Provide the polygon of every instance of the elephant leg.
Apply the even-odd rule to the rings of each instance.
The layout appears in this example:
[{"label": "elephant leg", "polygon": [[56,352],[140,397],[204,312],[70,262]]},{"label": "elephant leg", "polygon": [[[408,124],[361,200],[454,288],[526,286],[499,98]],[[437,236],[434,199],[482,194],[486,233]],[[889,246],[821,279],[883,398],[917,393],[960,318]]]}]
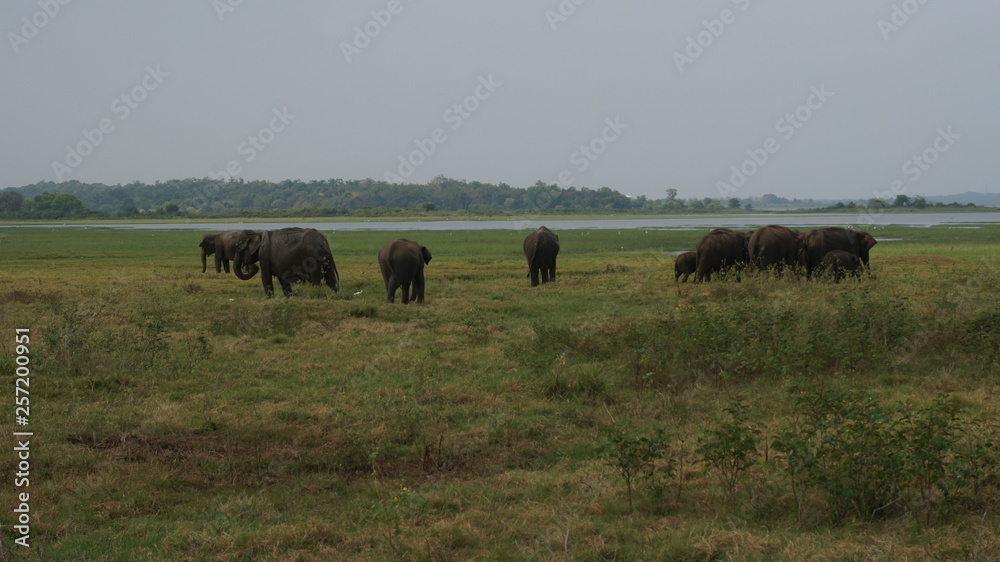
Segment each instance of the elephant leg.
[{"label": "elephant leg", "polygon": [[394,303],[395,295],[396,292],[399,287],[399,283],[397,281],[394,276],[390,276],[386,281],[386,291],[387,295],[386,302],[389,303]]},{"label": "elephant leg", "polygon": [[222,266],[224,269],[225,273],[230,273],[230,260],[228,259],[223,259],[222,262]]},{"label": "elephant leg", "polygon": [[424,277],[423,272],[418,272],[414,280],[413,285],[413,296],[418,304],[423,302],[424,300],[425,281]]},{"label": "elephant leg", "polygon": [[529,265],[529,273],[531,281],[531,286],[534,287],[539,285],[539,268],[534,264]]},{"label": "elephant leg", "polygon": [[[222,259],[221,252],[216,252],[214,259],[216,272],[221,274],[222,270]],[[229,271],[227,267],[227,274]]]},{"label": "elephant leg", "polygon": [[273,278],[272,277],[270,267],[262,264],[260,268],[260,273],[264,291],[267,298],[272,298],[274,294]]},{"label": "elephant leg", "polygon": [[309,270],[309,280],[310,284],[318,286],[322,284],[325,280],[322,268],[323,266],[322,262],[317,262],[315,266],[311,267]]},{"label": "elephant leg", "polygon": [[282,289],[283,294],[286,298],[290,296],[292,292],[292,283],[299,280],[306,281],[294,271],[286,271],[277,276],[279,284]]},{"label": "elephant leg", "polygon": [[405,304],[409,304],[410,300],[410,290],[411,282],[406,282],[401,284],[402,292],[402,302],[405,306]]}]

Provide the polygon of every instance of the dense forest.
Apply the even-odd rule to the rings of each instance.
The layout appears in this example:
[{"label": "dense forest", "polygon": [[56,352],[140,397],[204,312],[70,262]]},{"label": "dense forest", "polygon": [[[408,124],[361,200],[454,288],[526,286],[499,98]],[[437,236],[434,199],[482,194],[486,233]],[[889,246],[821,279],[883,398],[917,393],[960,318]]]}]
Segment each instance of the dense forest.
[{"label": "dense forest", "polygon": [[739,199],[678,198],[678,189],[665,189],[665,198],[630,197],[608,187],[593,189],[547,185],[540,181],[527,188],[473,181],[459,180],[438,176],[426,184],[395,184],[371,179],[353,180],[336,179],[307,181],[287,180],[282,182],[204,179],[183,179],[147,184],[135,182],[124,185],[91,184],[73,181],[59,183],[45,182],[0,191],[0,219],[39,219],[129,217],[259,217],[360,215],[375,216],[399,213],[446,211],[475,214],[526,213],[565,213],[593,211],[702,212],[730,210],[827,208],[833,210],[860,207],[907,207],[944,206],[919,197],[898,196],[895,201],[873,200],[840,202],[788,199],[769,194],[760,197]]}]

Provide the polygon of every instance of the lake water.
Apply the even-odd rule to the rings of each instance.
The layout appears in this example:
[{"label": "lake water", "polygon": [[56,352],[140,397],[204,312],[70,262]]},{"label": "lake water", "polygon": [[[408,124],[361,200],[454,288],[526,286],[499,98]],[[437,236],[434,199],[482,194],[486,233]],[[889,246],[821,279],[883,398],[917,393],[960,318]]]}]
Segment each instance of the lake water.
[{"label": "lake water", "polygon": [[917,213],[870,215],[866,212],[845,214],[782,214],[715,216],[638,217],[615,219],[563,219],[554,217],[526,220],[513,219],[499,220],[356,221],[348,222],[197,222],[164,224],[150,223],[127,223],[113,224],[105,223],[58,225],[26,225],[2,224],[0,228],[24,227],[61,228],[106,228],[111,229],[211,231],[244,229],[267,230],[295,226],[314,228],[323,231],[436,231],[459,230],[520,230],[533,229],[544,224],[556,230],[589,229],[635,229],[700,230],[719,227],[746,229],[771,224],[780,224],[795,228],[812,228],[830,226],[841,226],[863,228],[875,225],[900,225],[922,227],[953,225],[957,227],[971,227],[978,224],[1000,223],[1000,211],[994,212],[933,213]]}]

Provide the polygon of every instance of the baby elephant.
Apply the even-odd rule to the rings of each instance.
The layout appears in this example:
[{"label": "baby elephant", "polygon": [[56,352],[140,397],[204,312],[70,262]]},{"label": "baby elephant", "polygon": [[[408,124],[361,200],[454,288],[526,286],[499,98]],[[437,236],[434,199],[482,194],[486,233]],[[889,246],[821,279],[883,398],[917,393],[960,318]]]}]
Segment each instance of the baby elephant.
[{"label": "baby elephant", "polygon": [[674,267],[675,277],[675,281],[686,282],[690,274],[696,273],[696,252],[685,252],[677,256]]},{"label": "baby elephant", "polygon": [[860,278],[862,263],[860,257],[851,253],[841,250],[834,250],[825,254],[820,263],[820,268],[826,276],[831,278],[838,283],[849,274],[850,275]]},{"label": "baby elephant", "polygon": [[425,290],[424,265],[430,262],[432,257],[427,248],[413,241],[403,239],[391,240],[383,245],[378,254],[378,261],[385,285],[387,297],[386,302],[393,304],[397,288],[402,287],[402,304],[408,304],[412,298],[418,303],[423,303]]}]

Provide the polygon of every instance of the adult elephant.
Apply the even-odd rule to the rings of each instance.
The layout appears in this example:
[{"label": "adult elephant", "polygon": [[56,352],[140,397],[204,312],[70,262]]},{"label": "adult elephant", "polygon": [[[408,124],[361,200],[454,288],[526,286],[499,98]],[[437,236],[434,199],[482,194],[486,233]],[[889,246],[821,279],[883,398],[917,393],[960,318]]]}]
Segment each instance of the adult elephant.
[{"label": "adult elephant", "polygon": [[674,271],[675,273],[675,282],[687,282],[688,278],[691,274],[696,272],[696,252],[685,252],[678,255],[675,261]]},{"label": "adult elephant", "polygon": [[860,278],[861,269],[862,267],[861,258],[851,253],[841,250],[833,250],[824,255],[820,263],[819,268],[822,274],[830,278],[837,284],[848,275],[850,275]]},{"label": "adult elephant", "polygon": [[224,269],[226,273],[230,273],[230,269],[229,262],[235,257],[235,246],[238,240],[244,237],[254,234],[254,230],[238,230],[205,235],[202,241],[199,245],[201,249],[201,259],[203,267],[202,273],[205,273],[207,269],[207,256],[214,255],[216,273],[221,273]]},{"label": "adult elephant", "polygon": [[542,226],[525,237],[523,245],[524,253],[527,259],[532,287],[539,285],[539,273],[541,273],[541,282],[555,281],[556,275],[556,259],[560,249],[558,236],[546,227]]},{"label": "adult elephant", "polygon": [[713,230],[701,238],[696,245],[696,282],[705,281],[710,281],[713,273],[719,272],[729,269],[739,270],[747,261],[747,254],[748,234],[721,228]]},{"label": "adult elephant", "polygon": [[773,269],[779,273],[786,268],[793,268],[798,262],[798,255],[802,238],[799,232],[780,225],[769,225],[757,229],[750,236],[748,242],[748,254],[750,269],[755,270]]},{"label": "adult elephant", "polygon": [[386,289],[386,302],[393,303],[397,289],[402,287],[402,304],[407,304],[412,300],[422,304],[425,294],[425,287],[424,266],[430,262],[432,258],[431,254],[427,248],[413,241],[405,239],[396,239],[385,243],[381,248],[378,255],[379,265]]},{"label": "adult elephant", "polygon": [[831,227],[811,231],[804,236],[799,252],[799,261],[806,270],[807,277],[811,277],[812,273],[820,264],[824,256],[829,252],[839,250],[850,253],[858,257],[866,270],[870,275],[869,256],[870,249],[878,243],[871,235],[866,232],[837,227]]},{"label": "adult elephant", "polygon": [[318,286],[323,280],[336,293],[339,289],[339,275],[326,237],[314,229],[293,227],[245,235],[237,241],[234,260],[234,272],[240,280],[251,280],[259,270],[265,294],[269,298],[273,296],[273,277],[277,277],[286,298],[292,293],[291,282],[307,282]]}]

